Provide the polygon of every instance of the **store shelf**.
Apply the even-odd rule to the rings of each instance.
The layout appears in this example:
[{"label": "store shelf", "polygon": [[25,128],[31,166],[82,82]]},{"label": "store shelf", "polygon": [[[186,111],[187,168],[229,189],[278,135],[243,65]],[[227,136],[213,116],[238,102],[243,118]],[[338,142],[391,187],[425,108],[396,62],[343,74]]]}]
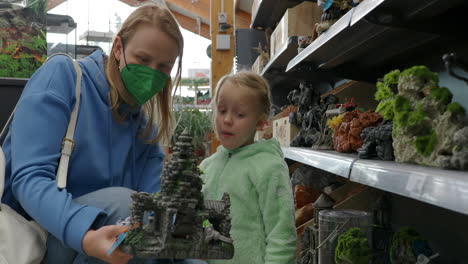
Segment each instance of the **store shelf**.
[{"label": "store shelf", "polygon": [[309,148],[286,147],[282,147],[285,158],[300,162],[304,164],[330,172],[355,182],[400,195],[468,215],[468,172],[464,171],[446,170],[437,168],[404,163],[398,163],[391,161],[372,160],[360,159],[354,154],[346,154],[333,151],[313,150]]},{"label": "store shelf", "polygon": [[[326,32],[309,45],[306,49],[291,60],[286,69],[287,72],[300,71],[302,66],[306,64],[312,67],[312,71],[332,71],[340,77],[358,80],[372,79],[392,69],[397,68],[410,62],[415,63],[418,58],[423,59],[427,52],[441,47],[446,48],[456,42],[446,36],[454,36],[453,31],[454,19],[467,20],[468,18],[460,13],[468,4],[462,0],[445,1],[439,0],[416,0],[412,1],[394,0],[366,0],[343,16]],[[440,28],[445,27],[449,31],[444,31]],[[464,37],[460,37],[459,41],[465,39]],[[463,35],[458,32],[456,35]]]},{"label": "store shelf", "polygon": [[298,49],[297,36],[293,36],[288,38],[287,42],[275,56],[271,58],[264,68],[261,74],[264,77],[268,80],[272,79],[279,74],[284,73],[286,67],[291,59],[295,57],[298,53],[297,49]]},{"label": "store shelf", "polygon": [[253,15],[251,27],[253,29],[259,29],[264,30],[268,28],[273,30],[276,26],[276,24],[280,21],[287,9],[295,6],[304,1],[300,0],[262,0],[257,10],[257,14],[251,14]]},{"label": "store shelf", "polygon": [[448,170],[444,170],[436,168],[409,164],[397,163],[391,161],[359,160],[354,163],[351,171],[350,180],[356,182],[424,202],[461,213],[468,215],[468,172]]},{"label": "store shelf", "polygon": [[285,147],[281,147],[285,157],[286,158],[297,161],[313,167],[318,168],[337,175],[343,177],[348,178],[353,164],[356,159],[357,161],[357,156],[353,154],[349,154],[339,153],[334,151],[328,150],[313,150],[309,148]]}]

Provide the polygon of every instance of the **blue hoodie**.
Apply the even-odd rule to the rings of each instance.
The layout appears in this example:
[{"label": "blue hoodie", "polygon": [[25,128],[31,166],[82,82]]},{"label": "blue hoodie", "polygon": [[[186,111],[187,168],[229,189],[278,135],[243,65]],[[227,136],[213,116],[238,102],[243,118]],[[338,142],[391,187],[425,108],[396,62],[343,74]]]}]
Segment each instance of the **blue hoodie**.
[{"label": "blue hoodie", "polygon": [[97,51],[79,62],[83,73],[82,78],[81,97],[74,139],[75,147],[70,159],[66,190],[58,190],[55,180],[62,140],[65,134],[76,98],[75,93],[76,74],[71,59],[66,56],[54,56],[35,72],[25,87],[18,104],[9,132],[3,146],[6,158],[6,182],[3,202],[25,216],[30,216],[56,237],[75,250],[82,253],[82,238],[96,220],[106,216],[106,212],[99,208],[78,204],[72,199],[103,188],[117,186],[126,187],[137,191],[154,192],[159,191],[160,177],[164,155],[158,144],[146,145],[139,135],[139,130],[144,125],[139,110],[131,110],[125,122],[119,122],[113,118],[109,105],[109,86],[105,77],[103,54]]}]

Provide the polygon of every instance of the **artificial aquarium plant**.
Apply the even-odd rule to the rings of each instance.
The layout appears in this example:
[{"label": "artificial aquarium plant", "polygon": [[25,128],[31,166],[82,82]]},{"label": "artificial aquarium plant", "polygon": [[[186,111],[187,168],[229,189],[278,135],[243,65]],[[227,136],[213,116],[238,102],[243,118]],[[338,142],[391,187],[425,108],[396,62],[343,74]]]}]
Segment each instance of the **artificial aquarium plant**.
[{"label": "artificial aquarium plant", "polygon": [[350,228],[350,229],[338,237],[337,245],[335,251],[335,264],[369,264],[370,257],[371,253],[368,240],[364,233],[358,228]]},{"label": "artificial aquarium plant", "polygon": [[420,262],[420,259],[425,259],[429,260],[434,258],[438,256],[438,254],[435,254],[429,246],[428,241],[420,236],[418,232],[412,228],[408,227],[404,227],[397,232],[392,236],[390,252],[390,260],[392,264],[420,263],[427,263],[430,261],[424,262]]}]

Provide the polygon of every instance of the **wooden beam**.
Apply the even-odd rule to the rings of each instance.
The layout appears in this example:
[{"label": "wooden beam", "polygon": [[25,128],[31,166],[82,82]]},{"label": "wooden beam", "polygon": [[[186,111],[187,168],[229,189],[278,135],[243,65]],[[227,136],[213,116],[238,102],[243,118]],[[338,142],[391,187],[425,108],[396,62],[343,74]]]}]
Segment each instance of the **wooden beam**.
[{"label": "wooden beam", "polygon": [[[212,58],[211,63],[211,90],[212,94],[215,94],[215,87],[222,76],[230,73],[233,67],[234,49],[234,37],[233,33],[235,30],[234,18],[235,14],[234,7],[234,0],[224,0],[224,11],[227,15],[227,23],[234,26],[226,30],[228,31],[220,34],[219,30],[218,19],[218,14],[221,10],[221,1],[211,0],[210,16],[211,32],[211,38],[212,42],[211,49]],[[217,35],[228,35],[230,38],[230,49],[226,50],[216,50],[217,42]],[[212,153],[214,153],[219,145],[219,141],[212,135],[212,145],[211,143]]]},{"label": "wooden beam", "polygon": [[189,12],[195,17],[197,16],[205,19],[208,20],[210,19],[210,1],[208,0],[200,0],[196,1],[188,0],[166,0],[166,3],[175,5],[176,6]]},{"label": "wooden beam", "polygon": [[64,2],[66,1],[64,0],[48,0],[47,3],[47,9],[48,11],[54,8]]},{"label": "wooden beam", "polygon": [[236,10],[236,14],[235,21],[236,28],[250,28],[251,22],[251,14],[241,10]]},{"label": "wooden beam", "polygon": [[200,32],[198,26],[198,25],[196,20],[186,16],[182,15],[179,13],[172,11],[172,12],[179,23],[181,27],[196,34],[201,36],[207,39],[210,39],[210,32],[209,25],[203,24],[205,23],[200,23],[201,27]]}]

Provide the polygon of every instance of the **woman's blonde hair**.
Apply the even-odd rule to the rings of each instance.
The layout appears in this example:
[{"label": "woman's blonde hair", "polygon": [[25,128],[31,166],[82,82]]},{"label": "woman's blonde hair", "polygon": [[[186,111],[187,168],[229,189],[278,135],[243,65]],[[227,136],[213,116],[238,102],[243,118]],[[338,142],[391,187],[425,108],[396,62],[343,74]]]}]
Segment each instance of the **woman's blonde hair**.
[{"label": "woman's blonde hair", "polygon": [[[134,36],[136,29],[140,24],[144,23],[152,25],[162,32],[166,33],[177,42],[178,54],[178,60],[177,71],[174,82],[170,76],[163,90],[143,105],[142,109],[148,120],[147,124],[141,132],[140,136],[146,139],[146,143],[151,144],[157,142],[162,139],[169,139],[173,131],[172,92],[174,86],[174,94],[180,85],[183,51],[183,38],[177,22],[171,12],[166,8],[156,4],[151,3],[143,5],[135,10],[125,21],[117,34],[125,44]],[[106,64],[106,76],[110,86],[110,103],[113,115],[116,119],[121,121],[125,120],[126,115],[119,112],[119,106],[123,103],[135,102],[133,98],[126,89],[122,81],[118,62],[114,55],[115,49],[115,45],[113,45],[109,58]],[[158,128],[157,133],[154,133],[156,123]],[[154,111],[156,106],[157,112]]]},{"label": "woman's blonde hair", "polygon": [[216,87],[213,106],[214,106],[214,117],[216,114],[216,107],[218,100],[219,93],[221,88],[224,83],[229,82],[234,85],[238,85],[246,87],[251,89],[257,92],[261,114],[263,114],[265,119],[269,119],[270,115],[272,102],[270,89],[267,81],[261,76],[255,73],[246,71],[242,71],[234,74],[229,74],[222,77],[218,82]]}]

